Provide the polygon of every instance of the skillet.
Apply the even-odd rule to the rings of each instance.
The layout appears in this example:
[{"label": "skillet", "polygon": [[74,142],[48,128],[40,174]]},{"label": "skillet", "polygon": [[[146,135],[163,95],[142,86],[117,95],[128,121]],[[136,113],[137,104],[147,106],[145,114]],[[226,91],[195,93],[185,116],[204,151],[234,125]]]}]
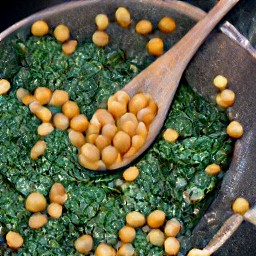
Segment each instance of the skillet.
[{"label": "skillet", "polygon": [[[237,197],[242,196],[248,199],[251,205],[256,204],[256,184],[254,162],[256,155],[256,139],[254,135],[256,126],[255,122],[256,110],[255,106],[256,90],[254,83],[256,79],[256,60],[247,52],[220,32],[215,30],[200,49],[188,67],[185,73],[185,78],[193,88],[208,99],[213,100],[213,96],[216,92],[211,83],[216,74],[225,74],[230,80],[230,88],[236,92],[237,98],[235,105],[230,110],[230,117],[239,119],[244,127],[244,136],[235,145],[232,161],[215,199],[196,227],[191,237],[183,242],[187,248],[194,247],[203,247],[225,220],[232,214],[230,206],[233,200]],[[42,11],[23,20],[0,34],[0,41],[5,40],[17,33],[24,35],[28,34],[31,23],[40,18],[47,19],[51,27],[61,22],[70,26],[74,37],[81,41],[91,35],[96,28],[93,23],[94,16],[100,12],[108,13],[122,5],[128,6],[136,21],[142,18],[147,18],[156,22],[163,15],[173,15],[180,27],[170,39],[167,35],[165,39],[167,48],[171,46],[188,31],[191,26],[204,15],[203,11],[188,4],[181,2],[164,3],[156,0],[150,1],[123,0],[119,1],[110,0],[106,1],[90,0],[67,3]],[[216,255],[243,255],[254,256],[256,251],[256,228],[251,224],[243,223],[235,234],[224,247],[219,250]],[[143,61],[144,57],[138,45],[145,45],[140,42],[134,42],[131,35],[115,26],[113,33],[117,34],[112,43],[113,48],[121,47],[131,55],[137,55]],[[85,17],[84,12],[89,7],[90,11]]]}]

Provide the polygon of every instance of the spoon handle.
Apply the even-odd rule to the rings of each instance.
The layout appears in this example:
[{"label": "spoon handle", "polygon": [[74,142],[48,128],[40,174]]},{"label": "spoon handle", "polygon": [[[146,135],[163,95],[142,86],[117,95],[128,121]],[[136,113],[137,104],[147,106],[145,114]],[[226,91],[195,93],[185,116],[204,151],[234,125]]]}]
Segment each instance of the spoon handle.
[{"label": "spoon handle", "polygon": [[[168,61],[169,68],[174,69],[172,68],[177,68],[177,73],[183,72],[189,62],[209,34],[218,23],[236,4],[240,0],[220,0],[209,12],[206,16],[202,19],[192,28],[190,30],[181,40],[168,51],[166,53],[167,56],[166,61]],[[173,60],[182,65],[173,65]]]},{"label": "spoon handle", "polygon": [[209,243],[203,250],[211,255],[212,254],[218,250],[234,233],[238,228],[243,221],[243,216],[238,214],[233,214],[223,225],[220,229],[214,236]]}]

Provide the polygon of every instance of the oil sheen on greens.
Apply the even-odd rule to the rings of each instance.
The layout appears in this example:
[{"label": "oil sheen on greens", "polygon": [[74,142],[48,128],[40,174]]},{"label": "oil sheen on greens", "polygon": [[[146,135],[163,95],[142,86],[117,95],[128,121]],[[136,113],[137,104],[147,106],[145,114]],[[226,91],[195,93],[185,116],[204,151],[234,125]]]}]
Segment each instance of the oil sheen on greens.
[{"label": "oil sheen on greens", "polygon": [[[129,183],[123,182],[122,173],[112,173],[105,175],[97,175],[82,168],[77,161],[77,149],[70,144],[66,131],[56,130],[46,137],[47,149],[44,155],[34,162],[30,158],[30,148],[40,139],[37,133],[37,126],[41,123],[28,109],[15,98],[17,88],[22,87],[32,92],[39,86],[46,86],[53,90],[60,89],[66,90],[72,99],[78,103],[82,112],[90,118],[97,108],[104,108],[107,98],[134,77],[141,68],[132,60],[127,58],[123,52],[100,49],[88,42],[81,45],[73,55],[68,57],[62,54],[60,44],[50,36],[39,39],[32,37],[25,41],[16,38],[6,46],[0,57],[0,77],[11,80],[12,88],[8,95],[0,96],[0,230],[3,237],[9,229],[20,232],[25,241],[23,247],[18,251],[18,255],[78,255],[73,246],[74,240],[84,233],[92,235],[96,245],[103,241],[114,246],[118,241],[118,231],[125,223],[125,215],[132,210],[139,211],[146,215],[156,209],[162,209],[166,214],[168,219],[175,218],[181,222],[183,227],[180,237],[189,236],[192,229],[209,203],[213,189],[221,178],[207,175],[204,170],[207,165],[213,163],[220,164],[224,171],[228,164],[232,145],[225,131],[228,121],[226,114],[197,94],[186,83],[180,86],[163,130],[169,127],[177,130],[180,136],[176,144],[163,141],[161,133],[152,147],[136,164],[140,171],[140,175],[136,181]],[[50,218],[47,224],[38,231],[28,228],[28,219],[31,214],[24,209],[24,201],[27,195],[33,191],[39,191],[48,198],[49,189],[54,182],[62,182],[68,192],[69,198],[65,205],[64,214],[57,220]],[[164,255],[163,248],[151,245],[146,240],[146,234],[139,228],[134,243],[137,256]],[[0,255],[14,255],[14,252],[3,245],[3,238],[0,238]]]}]

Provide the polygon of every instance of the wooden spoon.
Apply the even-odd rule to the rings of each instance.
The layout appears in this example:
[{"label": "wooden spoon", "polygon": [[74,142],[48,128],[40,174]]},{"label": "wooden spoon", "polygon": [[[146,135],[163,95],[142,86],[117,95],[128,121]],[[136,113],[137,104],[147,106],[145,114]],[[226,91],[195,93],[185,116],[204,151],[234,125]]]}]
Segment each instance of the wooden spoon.
[{"label": "wooden spoon", "polygon": [[148,136],[144,145],[136,154],[129,158],[124,159],[120,164],[120,166],[116,165],[114,169],[126,165],[130,163],[144,152],[152,143],[159,133],[163,125],[174,96],[179,84],[182,75],[189,62],[208,35],[218,23],[239,0],[220,0],[210,11],[207,15],[194,26],[179,42],[145,69],[126,85],[122,90],[126,91],[131,97],[138,92],[138,91],[151,94],[158,106],[158,112],[155,118],[151,124]]},{"label": "wooden spoon", "polygon": [[245,220],[255,225],[256,225],[256,205],[255,205],[250,209],[243,215],[242,215],[235,213],[224,222],[222,226],[209,242],[202,250],[198,249],[191,250],[188,254],[187,256],[196,256],[194,255],[208,256],[212,254],[218,250],[221,246],[223,246],[226,241],[232,236],[242,223]]}]

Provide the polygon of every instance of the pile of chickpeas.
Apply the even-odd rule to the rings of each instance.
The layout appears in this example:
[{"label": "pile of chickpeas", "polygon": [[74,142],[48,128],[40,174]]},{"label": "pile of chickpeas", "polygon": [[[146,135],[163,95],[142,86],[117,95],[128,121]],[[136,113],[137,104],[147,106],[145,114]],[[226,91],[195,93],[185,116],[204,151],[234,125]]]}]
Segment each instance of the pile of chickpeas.
[{"label": "pile of chickpeas", "polygon": [[[26,199],[25,203],[25,207],[29,212],[33,213],[29,219],[28,224],[30,228],[35,230],[39,229],[45,225],[48,221],[48,217],[44,212],[47,207],[47,212],[49,216],[55,219],[59,219],[61,217],[63,209],[63,204],[67,201],[68,195],[64,187],[61,183],[54,183],[50,189],[49,198],[51,203],[47,206],[47,201],[43,194],[36,192],[31,192]],[[11,248],[17,250],[23,245],[23,239],[21,235],[17,232],[9,231],[6,236],[7,245]]]},{"label": "pile of chickpeas", "polygon": [[[111,246],[104,243],[100,243],[97,247],[95,251],[94,255],[99,256],[113,256],[117,255],[122,256],[133,256],[135,252],[134,248],[132,244],[136,236],[136,229],[142,228],[143,232],[147,232],[147,241],[152,244],[156,246],[164,246],[165,252],[168,255],[177,255],[179,251],[180,247],[180,242],[176,237],[181,230],[181,226],[179,222],[174,219],[166,221],[166,217],[164,212],[160,210],[155,210],[146,217],[139,212],[135,211],[131,212],[126,215],[126,225],[119,230],[118,235],[120,240],[117,245],[116,249]],[[74,245],[77,251],[80,253],[87,255],[93,250],[93,239],[90,235],[84,234],[75,241]]]},{"label": "pile of chickpeas", "polygon": [[[92,36],[92,42],[96,45],[100,47],[104,47],[109,43],[110,39],[109,35],[105,31],[108,27],[110,22],[108,16],[102,12],[95,17],[95,22],[98,30],[94,32]],[[76,49],[78,44],[77,40],[70,39],[70,30],[65,24],[60,24],[54,29],[53,33],[54,37],[60,42],[62,43],[62,50],[65,55],[71,55]],[[146,46],[148,53],[156,57],[162,55],[164,51],[164,44],[163,40],[159,37],[152,37],[148,42]],[[124,28],[128,28],[132,23],[131,19],[131,15],[128,9],[124,7],[119,7],[115,13],[115,17],[116,21],[120,26]],[[158,23],[158,28],[161,32],[166,33],[170,33],[176,31],[176,23],[174,19],[170,17],[164,16]],[[47,23],[43,20],[38,20],[32,24],[31,29],[31,33],[35,36],[41,37],[49,33],[49,27]],[[143,19],[135,24],[135,30],[138,34],[143,35],[147,35],[153,32],[153,24],[149,20]]]},{"label": "pile of chickpeas", "polygon": [[[119,91],[109,98],[107,104],[107,109],[98,109],[89,122],[86,116],[80,113],[80,109],[76,102],[69,100],[69,94],[62,90],[56,90],[52,92],[48,87],[39,87],[35,90],[33,95],[23,88],[19,88],[16,93],[17,98],[24,104],[28,106],[31,112],[37,116],[42,122],[38,127],[38,134],[43,137],[48,135],[56,128],[62,130],[68,130],[68,134],[71,144],[78,148],[78,161],[83,167],[94,170],[98,170],[113,169],[122,165],[122,161],[126,160],[133,156],[145,143],[150,125],[157,113],[157,106],[152,97],[148,94],[140,93],[136,94],[131,98],[125,91]],[[46,144],[44,140],[40,140],[32,147],[30,155],[34,161],[46,151]],[[51,111],[45,105],[61,107],[63,113],[57,113],[52,116]]]},{"label": "pile of chickpeas", "polygon": [[145,143],[147,136],[149,127],[154,118],[157,113],[157,106],[152,97],[148,94],[140,93],[136,94],[131,98],[125,91],[118,91],[108,99],[107,105],[107,109],[98,109],[91,119],[86,132],[86,142],[80,147],[78,159],[81,165],[86,168],[97,170],[114,169],[121,166],[122,162],[133,156]]},{"label": "pile of chickpeas", "polygon": [[29,227],[33,229],[39,229],[43,226],[48,222],[48,218],[46,214],[40,213],[45,211],[47,207],[47,212],[49,216],[55,219],[59,219],[61,217],[63,209],[63,205],[66,201],[68,197],[67,193],[64,187],[61,183],[54,183],[50,190],[49,197],[51,203],[47,206],[47,202],[46,198],[42,194],[38,192],[34,192],[29,195],[26,199],[25,204],[25,208],[29,211],[33,213],[29,220]]},{"label": "pile of chickpeas", "polygon": [[[54,29],[53,33],[54,37],[60,42],[62,43],[62,50],[65,55],[71,55],[76,49],[78,44],[77,40],[71,39],[70,38],[70,30],[67,26],[63,24],[60,24]],[[44,21],[43,20],[39,20],[35,22],[34,22],[31,27],[31,33],[35,36],[40,37],[45,35],[49,33],[49,28],[48,24]]]},{"label": "pile of chickpeas", "polygon": [[[30,108],[30,111],[38,117],[42,122],[38,127],[37,131],[40,136],[44,137],[51,133],[54,129],[54,127],[61,130],[65,130],[70,127],[70,131],[74,135],[69,135],[72,144],[77,144],[72,141],[78,138],[80,134],[81,126],[83,126],[83,129],[87,129],[88,123],[86,116],[81,114],[78,105],[73,101],[69,100],[69,96],[67,92],[63,90],[55,90],[53,93],[48,87],[38,87],[34,92],[34,96],[28,91],[22,88],[19,88],[16,93],[17,99]],[[44,140],[40,140],[32,147],[30,155],[31,159],[35,160],[45,152],[46,148],[46,144]],[[56,113],[53,117],[50,110],[44,105],[59,107],[62,109],[62,113]]]},{"label": "pile of chickpeas", "polygon": [[[220,89],[220,93],[218,93],[215,99],[217,104],[222,107],[225,108],[231,107],[235,102],[235,94],[233,90],[227,89],[228,83],[228,79],[222,75],[218,75],[214,78],[213,83],[214,85],[219,91]],[[237,139],[242,137],[243,133],[243,126],[237,121],[231,121],[231,123],[227,126],[226,130],[228,135],[232,138],[233,138]]]},{"label": "pile of chickpeas", "polygon": [[[92,39],[95,45],[102,47],[106,46],[110,41],[109,36],[105,31],[109,24],[109,20],[107,14],[98,14],[95,19],[95,22],[97,27],[97,31],[93,34]],[[159,56],[163,54],[164,50],[164,44],[163,40],[159,37],[152,37],[148,42],[146,46],[148,53],[154,56]],[[120,26],[124,28],[128,28],[132,23],[131,19],[131,15],[128,9],[124,7],[119,7],[115,13],[115,17],[116,21]],[[175,20],[169,17],[165,16],[160,20],[158,24],[158,28],[161,32],[166,33],[170,33],[176,30],[176,24]],[[142,35],[146,35],[150,34],[153,30],[153,24],[149,20],[143,19],[138,22],[135,26],[135,30],[138,34]]]},{"label": "pile of chickpeas", "polygon": [[160,210],[155,210],[146,217],[139,212],[135,211],[131,212],[126,215],[126,225],[119,230],[119,238],[121,242],[121,246],[119,247],[118,252],[122,250],[122,255],[133,255],[134,251],[132,244],[135,238],[137,228],[142,228],[143,232],[147,232],[147,241],[152,244],[156,246],[164,246],[165,253],[168,255],[177,255],[179,251],[180,247],[180,243],[176,236],[181,231],[181,226],[179,222],[174,219],[166,221],[166,216],[164,212]]}]

